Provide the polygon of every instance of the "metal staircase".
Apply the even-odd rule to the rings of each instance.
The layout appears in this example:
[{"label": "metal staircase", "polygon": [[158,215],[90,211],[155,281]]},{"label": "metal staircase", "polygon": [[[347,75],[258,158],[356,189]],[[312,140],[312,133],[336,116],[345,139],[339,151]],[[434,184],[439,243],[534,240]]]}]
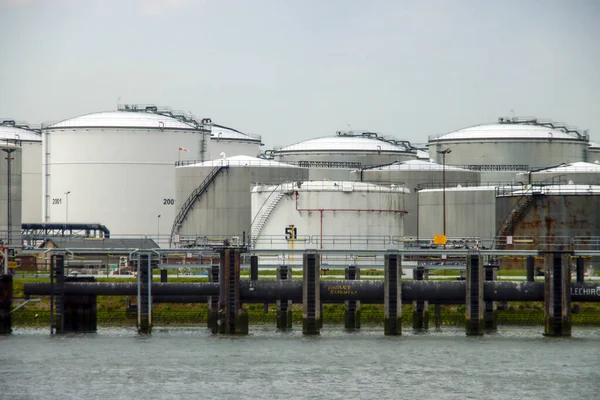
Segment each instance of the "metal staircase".
[{"label": "metal staircase", "polygon": [[[503,221],[498,230],[496,236],[505,237],[513,235],[517,226],[523,219],[535,201],[533,186],[527,190],[515,204]],[[504,243],[499,243],[495,246],[499,248],[506,246],[506,244]]]},{"label": "metal staircase", "polygon": [[184,203],[176,217],[172,228],[171,235],[171,244],[173,241],[174,235],[179,232],[179,228],[185,220],[195,202],[201,197],[208,187],[221,172],[229,167],[229,166],[225,164],[221,164],[216,166],[202,182],[190,195]]},{"label": "metal staircase", "polygon": [[254,248],[256,244],[258,238],[263,228],[273,211],[277,206],[284,195],[284,193],[281,189],[281,185],[279,185],[269,196],[259,211],[252,224],[251,237],[252,248]]}]

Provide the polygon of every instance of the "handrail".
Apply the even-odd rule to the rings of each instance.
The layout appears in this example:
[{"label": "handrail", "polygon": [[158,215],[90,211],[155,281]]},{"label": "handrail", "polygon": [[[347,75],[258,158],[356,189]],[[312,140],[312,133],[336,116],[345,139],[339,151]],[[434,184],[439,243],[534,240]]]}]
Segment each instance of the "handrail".
[{"label": "handrail", "polygon": [[185,202],[181,208],[174,221],[171,233],[170,242],[170,247],[172,243],[174,235],[183,221],[184,221],[192,206],[195,202],[207,188],[210,184],[221,171],[229,167],[229,165],[222,162],[221,164],[217,166],[213,169],[196,189],[192,192]]}]

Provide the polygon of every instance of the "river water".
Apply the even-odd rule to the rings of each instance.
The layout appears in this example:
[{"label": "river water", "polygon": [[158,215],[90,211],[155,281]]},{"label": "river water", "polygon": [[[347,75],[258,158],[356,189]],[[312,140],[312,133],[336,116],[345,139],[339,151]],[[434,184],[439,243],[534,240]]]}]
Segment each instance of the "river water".
[{"label": "river water", "polygon": [[462,329],[451,327],[423,334],[412,333],[409,329],[401,337],[385,337],[381,328],[367,328],[355,333],[344,332],[340,326],[326,326],[318,337],[306,337],[298,330],[282,333],[269,326],[251,326],[251,335],[237,337],[211,335],[206,329],[194,327],[154,328],[152,335],[140,336],[134,328],[100,328],[98,333],[50,336],[48,330],[16,329],[12,335],[0,337],[0,399],[22,400],[31,399],[304,399],[600,399],[600,328],[574,327],[572,338],[544,338],[542,327],[501,327],[497,333],[480,337],[466,337]]}]

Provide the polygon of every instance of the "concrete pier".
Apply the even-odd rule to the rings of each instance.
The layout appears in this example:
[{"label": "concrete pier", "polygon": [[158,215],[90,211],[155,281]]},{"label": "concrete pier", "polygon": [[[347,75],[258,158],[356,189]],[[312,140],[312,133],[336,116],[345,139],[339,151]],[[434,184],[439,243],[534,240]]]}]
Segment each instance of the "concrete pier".
[{"label": "concrete pier", "polygon": [[466,334],[469,336],[483,335],[485,326],[484,319],[483,282],[484,284],[484,269],[481,264],[481,257],[476,253],[467,255],[466,299]]},{"label": "concrete pier", "polygon": [[554,252],[544,254],[544,264],[545,274],[544,291],[545,329],[544,336],[556,336],[567,337],[571,336],[571,295],[570,291],[571,285],[570,264],[571,252]]},{"label": "concrete pier", "polygon": [[395,253],[389,253],[385,255],[384,274],[384,335],[401,335],[402,331],[401,317],[402,309],[402,275],[401,260],[399,254]]},{"label": "concrete pier", "polygon": [[[345,328],[349,330],[353,330],[360,329],[360,301],[356,300],[345,300]],[[351,265],[345,268],[345,278],[348,280],[360,280],[360,270],[356,265]]]},{"label": "concrete pier", "polygon": [[[277,307],[277,329],[284,330],[292,328],[292,308],[291,310],[292,303],[291,299],[284,297],[280,298],[282,299],[276,301]],[[288,266],[279,266],[277,269],[277,281],[286,281],[292,279],[292,268]]]},{"label": "concrete pier", "polygon": [[217,322],[217,332],[223,334],[248,334],[248,313],[241,307],[239,286],[240,276],[240,249],[236,248],[223,248],[221,252],[219,272],[219,283],[220,289],[219,296]]},{"label": "concrete pier", "polygon": [[322,325],[321,306],[320,279],[320,255],[315,253],[308,253],[303,255],[303,334],[308,335],[316,335],[320,334],[320,329]]},{"label": "concrete pier", "polygon": [[[424,330],[428,329],[429,317],[429,301],[413,301],[413,329],[418,330]],[[420,281],[424,280],[428,280],[428,271],[423,267],[417,267],[415,270],[415,280]]]},{"label": "concrete pier", "polygon": [[0,334],[10,334],[12,331],[12,321],[11,317],[12,299],[13,294],[12,275],[0,275]]},{"label": "concrete pier", "polygon": [[141,252],[137,254],[136,262],[137,264],[137,285],[138,289],[137,300],[137,323],[138,333],[143,334],[150,334],[152,330],[152,295],[151,291],[152,285],[152,267],[151,263],[152,253],[148,252]]}]

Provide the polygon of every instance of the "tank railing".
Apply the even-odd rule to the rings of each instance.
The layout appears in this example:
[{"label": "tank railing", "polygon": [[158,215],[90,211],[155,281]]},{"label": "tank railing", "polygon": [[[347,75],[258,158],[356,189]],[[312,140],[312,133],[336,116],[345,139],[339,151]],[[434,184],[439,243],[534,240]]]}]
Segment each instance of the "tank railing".
[{"label": "tank railing", "polygon": [[490,240],[490,246],[487,248],[495,248],[495,246],[505,246],[509,245],[516,249],[520,248],[525,249],[537,248],[539,244],[534,237],[530,236],[497,236]]},{"label": "tank railing", "polygon": [[222,163],[214,168],[207,176],[197,188],[193,191],[184,203],[176,217],[174,221],[173,226],[171,232],[171,243],[173,242],[174,236],[178,231],[181,225],[187,216],[190,210],[197,199],[207,188],[210,184],[220,172],[224,169],[229,167],[228,163],[222,161]]},{"label": "tank railing", "polygon": [[573,237],[573,246],[575,250],[600,250],[600,236],[588,236],[590,237],[582,236]]},{"label": "tank railing", "polygon": [[[508,185],[512,184],[512,181],[483,182],[471,181],[449,181],[447,179],[445,183],[447,188],[475,187],[492,188],[500,186]],[[421,183],[417,185],[418,190],[433,189],[443,189],[444,185],[443,181],[437,181],[431,182]]]},{"label": "tank railing", "polygon": [[539,236],[539,243],[538,248],[543,251],[566,250],[572,250],[573,246],[573,238],[569,236]]},{"label": "tank railing", "polygon": [[0,118],[0,126],[11,127],[17,128],[29,131],[37,134],[41,134],[41,124],[30,124],[25,121],[17,121],[10,119],[4,118]]},{"label": "tank railing", "polygon": [[503,165],[505,164],[496,165],[492,164],[488,165],[479,165],[475,164],[461,165],[457,165],[453,164],[450,166],[454,167],[461,168],[473,171],[500,171],[498,172],[504,171],[513,172],[511,171],[517,172],[528,171],[530,168],[530,166],[526,164],[509,164]]},{"label": "tank railing", "polygon": [[[242,132],[233,128],[217,124],[213,124],[212,127],[215,128],[220,128],[232,131],[248,137],[248,138],[253,139],[259,141],[263,140],[262,139],[261,135],[249,133]],[[215,139],[222,139],[221,137],[217,135],[218,136],[214,136]]]},{"label": "tank railing", "polygon": [[210,130],[212,123],[209,119],[198,119],[195,115],[163,106],[157,106],[153,104],[117,104],[117,111],[141,112],[145,112],[164,115],[205,130]]},{"label": "tank railing", "polygon": [[[542,120],[535,117],[500,117],[497,123],[504,124],[511,124],[532,125],[546,127],[553,129],[560,130],[568,134],[575,134],[571,136],[581,139],[589,140],[589,135],[587,130],[581,130],[575,127],[570,127],[563,123],[558,122],[554,122],[550,120]],[[438,139],[446,135],[447,133],[428,136],[429,141]],[[470,127],[483,126],[481,125],[475,125]]]}]

